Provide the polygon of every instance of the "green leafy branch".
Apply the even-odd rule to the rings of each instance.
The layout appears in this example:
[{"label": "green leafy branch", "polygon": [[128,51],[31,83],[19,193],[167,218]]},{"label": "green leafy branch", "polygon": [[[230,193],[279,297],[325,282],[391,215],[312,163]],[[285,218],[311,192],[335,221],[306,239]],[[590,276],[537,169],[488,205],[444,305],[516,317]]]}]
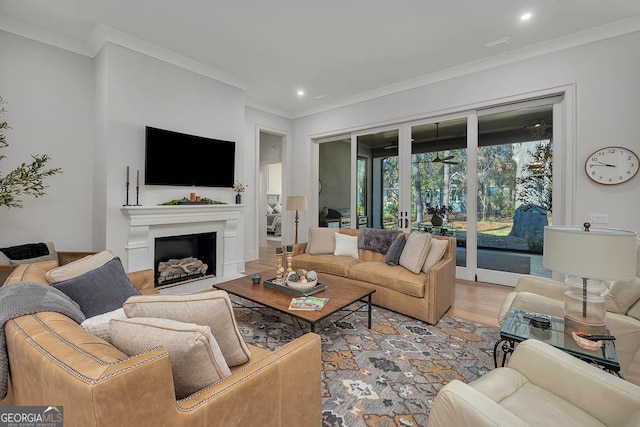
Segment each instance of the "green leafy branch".
[{"label": "green leafy branch", "polygon": [[[51,158],[46,154],[41,155],[31,155],[33,160],[29,163],[23,163],[15,169],[11,171],[5,176],[0,178],[0,206],[5,206],[8,208],[23,208],[21,196],[32,196],[36,198],[45,194],[45,190],[48,186],[44,185],[44,180],[48,177],[62,172],[62,168],[46,168],[46,164]],[[3,106],[0,109],[0,148],[5,148],[9,145],[6,140],[5,130],[10,128],[7,122],[2,117],[6,112]],[[0,154],[0,161],[7,157],[4,155]],[[0,96],[0,105],[5,104]]]}]

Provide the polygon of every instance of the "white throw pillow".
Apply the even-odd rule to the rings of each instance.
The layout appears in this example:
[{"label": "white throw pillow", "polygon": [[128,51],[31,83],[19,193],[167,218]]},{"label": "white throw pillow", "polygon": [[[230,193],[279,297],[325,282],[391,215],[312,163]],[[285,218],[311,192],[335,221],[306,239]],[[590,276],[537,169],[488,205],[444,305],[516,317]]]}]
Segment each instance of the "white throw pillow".
[{"label": "white throw pillow", "polygon": [[399,260],[400,265],[415,274],[419,274],[421,271],[425,261],[430,246],[431,238],[431,234],[427,233],[411,233],[408,238]]},{"label": "white throw pillow", "polygon": [[267,214],[271,214],[275,211],[274,210],[271,206],[267,204]]},{"label": "white throw pillow", "polygon": [[120,308],[115,310],[91,317],[82,322],[81,325],[88,333],[99,337],[112,344],[109,326],[110,319],[126,319],[127,317],[123,308]]},{"label": "white throw pillow", "polygon": [[178,399],[184,398],[218,381],[231,375],[230,371],[214,337],[209,327],[166,319],[152,318],[136,318],[132,319],[115,319],[110,321],[110,332],[114,346],[129,356],[143,353],[157,347],[162,346],[169,353],[176,395]]},{"label": "white throw pillow", "polygon": [[358,236],[352,236],[335,232],[335,246],[334,255],[339,255],[350,256],[356,259],[359,259],[358,246]]},{"label": "white throw pillow", "polygon": [[274,206],[273,211],[275,213],[281,213],[282,209],[281,203],[279,202]]},{"label": "white throw pillow", "polygon": [[422,269],[425,273],[428,272],[431,267],[441,260],[445,253],[448,246],[448,240],[445,240],[433,238],[425,261]]},{"label": "white throw pillow", "polygon": [[171,319],[182,322],[208,326],[216,339],[228,366],[235,366],[246,363],[250,359],[251,353],[240,332],[233,312],[233,308],[228,294],[221,290],[201,292],[189,294],[163,294],[132,296],[123,305],[124,313],[130,318],[147,317]]}]

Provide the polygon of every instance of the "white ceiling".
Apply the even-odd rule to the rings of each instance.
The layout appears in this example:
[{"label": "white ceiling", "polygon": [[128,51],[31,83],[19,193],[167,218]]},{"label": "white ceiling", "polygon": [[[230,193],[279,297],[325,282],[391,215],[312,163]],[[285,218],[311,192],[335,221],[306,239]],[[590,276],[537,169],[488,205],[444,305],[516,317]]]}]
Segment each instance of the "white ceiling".
[{"label": "white ceiling", "polygon": [[[405,89],[512,60],[640,29],[640,0],[376,0],[181,0],[0,0],[0,28],[92,57],[105,40],[118,42],[246,89],[247,104],[293,118]],[[509,43],[489,50],[484,44],[509,37]],[[529,21],[520,21],[519,17],[526,11],[534,14]],[[295,94],[298,89],[306,90],[304,98]]]}]

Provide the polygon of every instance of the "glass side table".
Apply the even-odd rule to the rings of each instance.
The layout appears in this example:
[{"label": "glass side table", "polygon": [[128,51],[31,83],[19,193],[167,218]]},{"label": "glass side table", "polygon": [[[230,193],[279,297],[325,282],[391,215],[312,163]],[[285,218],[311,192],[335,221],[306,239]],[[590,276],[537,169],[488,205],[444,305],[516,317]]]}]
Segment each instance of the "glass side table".
[{"label": "glass side table", "polygon": [[514,351],[516,344],[529,339],[537,339],[555,347],[589,363],[594,364],[609,372],[620,376],[620,365],[616,353],[614,341],[605,339],[601,348],[594,351],[584,349],[576,344],[572,336],[564,333],[564,318],[546,315],[551,321],[551,326],[547,329],[538,328],[531,325],[528,319],[523,318],[523,314],[528,312],[520,309],[512,309],[500,331],[500,338],[494,346],[494,365],[498,367],[499,352],[500,343],[503,354],[500,366],[504,366],[508,355]]}]

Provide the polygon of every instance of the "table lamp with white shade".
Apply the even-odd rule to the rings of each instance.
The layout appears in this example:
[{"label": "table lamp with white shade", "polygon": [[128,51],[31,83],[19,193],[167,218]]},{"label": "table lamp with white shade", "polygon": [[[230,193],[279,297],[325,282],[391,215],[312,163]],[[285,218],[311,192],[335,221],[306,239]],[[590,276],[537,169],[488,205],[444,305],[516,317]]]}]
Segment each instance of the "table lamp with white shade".
[{"label": "table lamp with white shade", "polygon": [[298,229],[299,219],[298,210],[307,210],[307,200],[305,196],[288,196],[286,204],[286,210],[295,210],[295,243],[298,244]]},{"label": "table lamp with white shade", "polygon": [[636,276],[636,244],[637,232],[606,228],[590,228],[590,223],[585,223],[584,228],[575,226],[545,226],[544,233],[543,264],[545,268],[568,275],[566,282],[570,288],[565,294],[565,332],[583,332],[591,334],[604,334],[606,330],[605,318],[606,312],[606,301],[602,295],[605,290],[602,280],[630,280]]}]

